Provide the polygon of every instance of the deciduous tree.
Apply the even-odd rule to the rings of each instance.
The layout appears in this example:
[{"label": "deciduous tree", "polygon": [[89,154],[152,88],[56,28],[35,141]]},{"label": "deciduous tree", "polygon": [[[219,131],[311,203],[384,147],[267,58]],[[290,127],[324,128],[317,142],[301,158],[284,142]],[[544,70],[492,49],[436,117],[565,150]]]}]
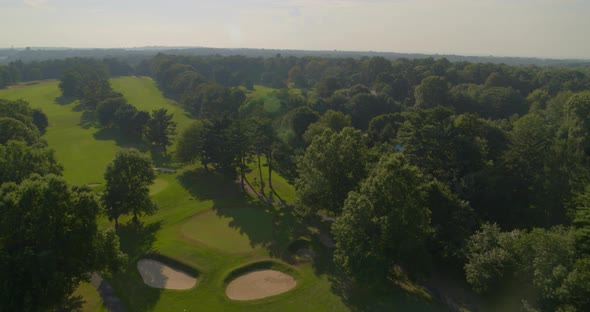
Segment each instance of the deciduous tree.
[{"label": "deciduous tree", "polygon": [[118,151],[114,160],[108,164],[105,173],[106,187],[103,197],[103,201],[106,211],[107,217],[115,222],[115,226],[118,227],[118,217],[124,214],[132,214],[134,222],[138,223],[138,217],[143,214],[149,215],[155,213],[157,207],[151,200],[149,196],[149,187],[153,182],[155,177],[152,160],[146,155],[135,149],[127,149]]}]

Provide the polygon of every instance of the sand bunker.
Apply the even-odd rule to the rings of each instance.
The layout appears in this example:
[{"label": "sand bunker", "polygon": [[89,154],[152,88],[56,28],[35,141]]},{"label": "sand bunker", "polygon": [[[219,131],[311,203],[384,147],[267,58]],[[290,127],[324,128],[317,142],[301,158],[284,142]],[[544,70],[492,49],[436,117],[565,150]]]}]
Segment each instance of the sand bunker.
[{"label": "sand bunker", "polygon": [[143,259],[138,261],[137,266],[139,272],[145,284],[151,287],[165,289],[175,289],[180,290],[185,289],[189,289],[195,286],[196,282],[196,278],[193,277],[182,271],[174,269],[160,262],[149,259]]},{"label": "sand bunker", "polygon": [[233,300],[250,300],[263,298],[280,294],[292,289],[296,286],[296,282],[294,278],[282,272],[274,270],[258,270],[242,275],[230,282],[226,289],[226,295]]}]

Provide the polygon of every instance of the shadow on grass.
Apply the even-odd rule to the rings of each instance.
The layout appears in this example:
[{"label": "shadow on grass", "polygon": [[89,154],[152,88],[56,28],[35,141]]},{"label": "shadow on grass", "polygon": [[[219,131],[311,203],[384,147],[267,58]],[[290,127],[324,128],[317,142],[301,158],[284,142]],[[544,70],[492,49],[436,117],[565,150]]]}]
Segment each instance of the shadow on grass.
[{"label": "shadow on grass", "polygon": [[351,311],[367,312],[372,311],[402,311],[419,312],[448,311],[441,304],[431,299],[410,292],[390,282],[386,283],[373,282],[369,281],[355,285],[347,279],[333,276],[331,278],[333,292],[342,298]]},{"label": "shadow on grass", "polygon": [[54,99],[55,103],[59,104],[60,105],[68,105],[76,101],[76,99],[72,97],[66,97],[62,95],[58,97],[57,97]]},{"label": "shadow on grass", "polygon": [[143,141],[135,138],[130,138],[125,136],[121,134],[119,130],[115,128],[103,128],[93,134],[93,137],[97,140],[112,140],[116,142],[117,146],[124,148],[135,148],[143,152],[150,150],[150,145]]},{"label": "shadow on grass", "polygon": [[80,126],[85,129],[88,129],[92,127],[96,127],[98,126],[98,122],[96,120],[94,113],[91,111],[83,111],[80,117]]},{"label": "shadow on grass", "polygon": [[164,152],[163,149],[159,148],[155,146],[150,146],[151,156],[154,163],[156,167],[169,167],[169,166],[173,161],[171,155]]},{"label": "shadow on grass", "polygon": [[151,247],[155,240],[155,234],[161,227],[161,221],[148,224],[139,223],[137,224],[131,221],[120,225],[117,231],[120,241],[122,251],[128,255],[130,262],[150,252]]},{"label": "shadow on grass", "polygon": [[141,223],[135,224],[131,221],[127,223],[120,225],[117,233],[120,238],[121,250],[127,254],[129,258],[127,266],[125,271],[114,275],[110,281],[122,301],[129,310],[134,311],[145,311],[152,310],[155,305],[159,300],[162,290],[145,285],[142,278],[137,269],[137,261],[146,256],[150,255],[152,246],[155,241],[155,235],[161,227],[161,222],[157,222],[146,224]]},{"label": "shadow on grass", "polygon": [[294,238],[300,236],[302,227],[290,208],[278,208],[254,199],[241,189],[240,185],[233,179],[225,177],[215,172],[200,168],[195,170],[183,172],[178,178],[180,184],[196,199],[213,201],[213,210],[217,216],[231,219],[229,226],[236,229],[249,238],[251,247],[265,246],[271,256],[285,260],[288,255],[287,247]]}]

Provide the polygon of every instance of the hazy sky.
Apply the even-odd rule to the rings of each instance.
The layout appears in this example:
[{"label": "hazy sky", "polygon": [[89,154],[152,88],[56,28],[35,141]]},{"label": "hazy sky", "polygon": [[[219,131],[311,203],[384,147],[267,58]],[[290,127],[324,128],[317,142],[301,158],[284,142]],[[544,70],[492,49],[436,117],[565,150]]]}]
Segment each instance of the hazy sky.
[{"label": "hazy sky", "polygon": [[0,0],[0,47],[44,46],[93,47],[185,46],[269,48],[411,52],[474,55],[559,57],[578,58],[590,58],[590,0],[274,0],[217,0],[213,1],[185,0]]}]

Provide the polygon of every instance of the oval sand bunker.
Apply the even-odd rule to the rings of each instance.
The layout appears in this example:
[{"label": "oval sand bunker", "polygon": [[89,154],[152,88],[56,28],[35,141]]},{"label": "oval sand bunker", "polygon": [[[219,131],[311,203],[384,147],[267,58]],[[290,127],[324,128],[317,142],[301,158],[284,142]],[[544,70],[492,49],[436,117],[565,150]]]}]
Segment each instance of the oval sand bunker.
[{"label": "oval sand bunker", "polygon": [[226,289],[226,295],[233,300],[251,300],[263,298],[280,294],[292,289],[296,286],[296,282],[293,277],[282,272],[274,270],[258,270],[242,275],[230,282]]},{"label": "oval sand bunker", "polygon": [[137,267],[139,272],[145,284],[151,287],[165,289],[177,289],[175,290],[189,289],[195,286],[196,282],[196,278],[193,277],[182,271],[174,269],[158,261],[147,259],[138,260]]}]

